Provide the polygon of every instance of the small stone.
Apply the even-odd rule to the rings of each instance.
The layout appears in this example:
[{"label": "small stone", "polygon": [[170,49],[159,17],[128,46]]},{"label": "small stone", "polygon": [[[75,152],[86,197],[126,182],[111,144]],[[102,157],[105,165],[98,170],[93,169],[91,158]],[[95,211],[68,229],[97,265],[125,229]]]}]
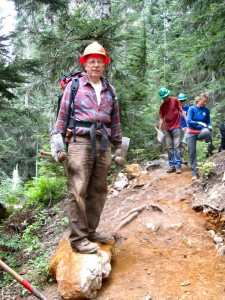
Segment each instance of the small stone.
[{"label": "small stone", "polygon": [[213,230],[209,230],[208,232],[211,237],[214,238],[215,236],[215,231]]},{"label": "small stone", "polygon": [[181,282],[181,286],[187,286],[191,284],[191,282],[190,281],[186,281],[182,283]]},{"label": "small stone", "polygon": [[216,244],[221,243],[223,243],[223,238],[218,236],[214,236],[214,238],[213,239]]},{"label": "small stone", "polygon": [[215,247],[217,250],[223,246],[223,243],[217,243],[215,246]]},{"label": "small stone", "polygon": [[218,254],[222,256],[224,256],[225,254],[225,246],[223,246],[218,249]]}]

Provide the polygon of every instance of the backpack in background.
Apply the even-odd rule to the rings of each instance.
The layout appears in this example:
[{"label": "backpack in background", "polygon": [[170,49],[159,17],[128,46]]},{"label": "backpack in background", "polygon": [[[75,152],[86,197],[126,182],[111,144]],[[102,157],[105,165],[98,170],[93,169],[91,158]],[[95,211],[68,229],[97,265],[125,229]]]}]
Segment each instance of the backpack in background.
[{"label": "backpack in background", "polygon": [[218,152],[220,152],[224,150],[225,150],[225,119],[220,125],[219,127],[221,139],[221,142]]}]

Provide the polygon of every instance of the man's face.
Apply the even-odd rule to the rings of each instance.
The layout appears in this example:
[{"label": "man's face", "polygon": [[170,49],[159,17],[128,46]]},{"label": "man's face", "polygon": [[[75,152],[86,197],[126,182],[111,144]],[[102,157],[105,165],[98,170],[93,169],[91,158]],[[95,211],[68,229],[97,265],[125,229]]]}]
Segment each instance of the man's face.
[{"label": "man's face", "polygon": [[182,107],[186,106],[186,100],[184,101],[180,101],[180,103]]},{"label": "man's face", "polygon": [[89,77],[90,78],[100,78],[105,68],[104,58],[105,57],[99,54],[92,54],[90,55],[89,55],[84,65],[85,69],[86,70]]},{"label": "man's face", "polygon": [[169,95],[163,98],[164,103],[165,102],[168,102],[170,99]]}]

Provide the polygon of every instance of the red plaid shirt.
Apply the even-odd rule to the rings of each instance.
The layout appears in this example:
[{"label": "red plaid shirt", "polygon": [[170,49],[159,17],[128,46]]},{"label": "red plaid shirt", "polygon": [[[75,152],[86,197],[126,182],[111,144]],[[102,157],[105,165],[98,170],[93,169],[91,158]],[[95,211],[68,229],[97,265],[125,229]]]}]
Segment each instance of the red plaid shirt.
[{"label": "red plaid shirt", "polygon": [[[64,92],[59,113],[53,132],[56,133],[60,133],[65,134],[67,128],[67,124],[68,116],[73,117],[78,121],[83,122],[91,122],[89,123],[101,122],[108,125],[107,128],[109,137],[111,141],[115,146],[117,148],[121,146],[121,130],[118,101],[116,97],[113,110],[113,100],[111,95],[107,88],[106,83],[102,79],[101,102],[99,106],[98,104],[96,95],[94,89],[90,83],[86,74],[79,79],[79,88],[76,95],[75,100],[75,105],[72,106],[74,111],[72,114],[71,103],[71,86],[72,82],[69,82]],[[76,127],[76,135],[85,135],[89,134],[89,128]],[[101,134],[103,129],[96,130],[97,134]],[[115,95],[115,90],[113,86],[111,86],[113,90]]]}]

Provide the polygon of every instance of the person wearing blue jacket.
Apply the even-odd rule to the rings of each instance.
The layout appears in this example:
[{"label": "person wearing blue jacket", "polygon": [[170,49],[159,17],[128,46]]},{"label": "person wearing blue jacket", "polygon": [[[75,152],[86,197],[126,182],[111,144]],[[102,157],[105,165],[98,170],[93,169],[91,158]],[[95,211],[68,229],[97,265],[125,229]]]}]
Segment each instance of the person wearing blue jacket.
[{"label": "person wearing blue jacket", "polygon": [[[180,147],[181,159],[182,164],[185,164],[184,156],[185,148],[186,143],[185,134],[187,130],[187,123],[183,116],[180,114],[181,125],[182,129],[181,127],[180,143]],[[178,96],[178,99],[180,103],[182,108],[186,115],[187,115],[188,110],[190,106],[187,103],[187,98],[186,94],[182,93],[181,92]]]},{"label": "person wearing blue jacket", "polygon": [[192,172],[192,180],[196,180],[199,176],[199,172],[197,166],[197,159],[196,146],[198,140],[204,140],[208,147],[208,152],[211,156],[213,154],[212,152],[215,148],[212,142],[212,128],[210,120],[210,110],[206,107],[208,99],[207,95],[203,93],[198,96],[195,101],[196,105],[190,107],[188,111],[187,118],[187,126],[188,124],[187,132],[185,136],[187,142],[188,148],[189,159]]}]

